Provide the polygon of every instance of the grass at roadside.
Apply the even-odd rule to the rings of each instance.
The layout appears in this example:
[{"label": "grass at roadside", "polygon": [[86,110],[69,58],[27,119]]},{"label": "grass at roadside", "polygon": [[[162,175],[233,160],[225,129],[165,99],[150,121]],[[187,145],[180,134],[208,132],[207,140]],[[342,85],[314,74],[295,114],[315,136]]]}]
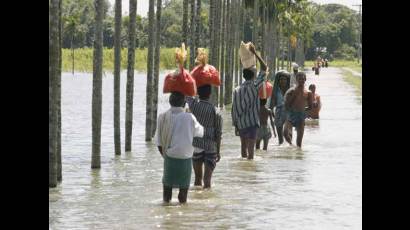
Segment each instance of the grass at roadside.
[{"label": "grass at roadside", "polygon": [[[74,50],[74,71],[79,72],[92,72],[93,66],[93,50],[90,48],[80,48]],[[161,48],[160,53],[160,70],[167,70],[176,68],[175,61],[175,48]],[[147,68],[147,48],[143,49],[135,49],[135,63],[134,67],[136,71],[141,71],[145,72]],[[104,71],[112,71],[114,68],[114,54],[113,49],[103,48],[103,67]],[[63,72],[72,72],[72,51],[69,49],[62,49],[62,62]],[[121,69],[126,71],[127,67],[127,49],[122,49],[121,54]],[[187,59],[187,64],[189,61],[189,50],[188,52]]]},{"label": "grass at roadside", "polygon": [[349,71],[345,70],[342,70],[342,73],[344,80],[350,84],[355,88],[356,94],[358,97],[361,104],[362,101],[362,78],[354,75]]}]

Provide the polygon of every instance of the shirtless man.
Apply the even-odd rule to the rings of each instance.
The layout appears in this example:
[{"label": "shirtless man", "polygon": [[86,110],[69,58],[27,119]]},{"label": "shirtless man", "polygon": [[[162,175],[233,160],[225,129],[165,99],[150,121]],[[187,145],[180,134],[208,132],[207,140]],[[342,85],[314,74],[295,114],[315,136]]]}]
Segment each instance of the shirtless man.
[{"label": "shirtless man", "polygon": [[313,99],[312,104],[312,108],[308,114],[308,118],[313,119],[319,119],[319,114],[321,107],[322,103],[321,105],[320,94],[319,96],[316,92],[316,88],[315,84],[311,84],[310,86],[309,84],[309,89],[312,93],[312,97]]},{"label": "shirtless man", "polygon": [[306,76],[304,72],[298,72],[296,76],[297,86],[289,89],[285,95],[285,107],[288,112],[288,116],[285,125],[284,136],[287,142],[292,145],[292,140],[289,134],[289,130],[295,127],[297,132],[297,137],[296,141],[299,148],[301,148],[302,141],[304,132],[305,121],[306,115],[312,108],[312,104],[313,98],[311,92],[305,89]]}]

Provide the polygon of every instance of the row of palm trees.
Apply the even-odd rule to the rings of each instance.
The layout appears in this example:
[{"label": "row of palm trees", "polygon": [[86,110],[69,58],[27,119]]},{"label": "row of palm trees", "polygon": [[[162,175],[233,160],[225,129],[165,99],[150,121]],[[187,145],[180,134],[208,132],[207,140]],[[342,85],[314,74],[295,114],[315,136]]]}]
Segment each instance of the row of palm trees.
[{"label": "row of palm trees", "polygon": [[[61,34],[62,30],[61,23],[61,8],[62,0],[51,0],[49,8],[49,187],[57,187],[57,182],[62,181],[61,164],[61,65]],[[92,147],[91,168],[100,168],[101,164],[100,160],[101,156],[101,134],[102,90],[103,37],[102,28],[104,16],[104,5],[103,0],[95,0],[94,4],[96,13],[95,16],[95,37],[93,51],[93,80],[92,103]],[[158,90],[159,66],[160,44],[159,33],[155,31],[160,25],[162,1],[156,0],[157,7],[156,18],[154,18],[154,8],[155,0],[150,0],[149,5],[149,22],[150,26],[149,35],[149,41],[147,69],[147,105],[146,140],[150,141],[155,132],[157,112]],[[129,26],[127,68],[126,97],[125,128],[125,151],[131,151],[132,141],[133,103],[134,79],[135,47],[136,22],[137,0],[130,0],[129,5],[129,11],[130,21]],[[114,67],[114,148],[116,156],[121,154],[120,115],[120,68],[121,58],[120,37],[121,31],[122,9],[121,0],[115,0]]]},{"label": "row of palm trees", "polygon": [[[273,74],[279,67],[277,61],[281,51],[295,49],[300,50],[309,38],[314,15],[306,0],[293,1],[283,0],[210,0],[209,15],[209,44],[203,44],[204,39],[200,38],[202,28],[200,22],[201,0],[183,0],[182,42],[189,46],[190,52],[189,70],[193,68],[196,54],[196,48],[205,46],[209,47],[209,63],[220,70],[222,86],[213,88],[212,101],[216,106],[223,107],[231,103],[232,88],[242,83],[242,69],[238,54],[239,44],[241,40],[253,42],[266,60]],[[62,31],[61,20],[61,6],[62,0],[50,0],[49,13],[49,187],[57,187],[57,182],[62,180],[61,165],[61,35]],[[149,7],[148,18],[150,27],[148,37],[149,42],[147,68],[145,141],[151,141],[155,133],[157,112],[160,44],[160,25],[162,0],[149,0]],[[92,155],[91,168],[101,168],[101,133],[102,89],[103,35],[102,28],[104,16],[104,5],[103,0],[95,0],[95,33],[93,63],[92,122]],[[137,0],[129,0],[129,12],[128,57],[126,90],[125,135],[125,151],[131,151],[132,141],[135,45]],[[116,156],[121,154],[120,110],[120,72],[121,54],[120,41],[122,13],[121,0],[115,0],[114,65],[114,147]],[[291,36],[298,37],[297,46],[291,47]],[[287,61],[287,67],[290,67],[290,57]],[[296,52],[299,56],[303,56],[303,52]],[[284,60],[282,55],[282,69]],[[155,3],[157,8],[155,13]]]}]

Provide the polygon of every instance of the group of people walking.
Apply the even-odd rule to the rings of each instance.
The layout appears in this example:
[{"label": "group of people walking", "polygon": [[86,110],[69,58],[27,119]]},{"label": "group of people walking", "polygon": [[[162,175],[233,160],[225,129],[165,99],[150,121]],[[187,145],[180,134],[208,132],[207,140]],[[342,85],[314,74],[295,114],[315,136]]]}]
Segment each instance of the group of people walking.
[{"label": "group of people walking", "polygon": [[[268,98],[259,98],[258,92],[263,83],[267,81],[269,70],[265,62],[257,53],[252,43],[248,48],[255,56],[261,65],[258,73],[255,66],[243,69],[243,76],[245,80],[242,84],[234,89],[233,94],[231,116],[236,135],[240,137],[241,149],[241,158],[254,159],[255,146],[258,150],[263,140],[263,150],[267,150],[269,141],[273,134],[278,136],[280,145],[286,140],[292,146],[292,129],[296,128],[296,145],[301,149],[304,132],[305,118],[318,119],[321,106],[320,97],[315,93],[316,85],[310,85],[309,90],[305,88],[306,76],[304,72],[299,72],[297,64],[293,65],[293,74],[281,70],[275,74],[272,95]],[[192,168],[195,174],[194,186],[202,186],[206,189],[211,187],[211,179],[217,163],[221,158],[221,144],[223,120],[221,114],[209,100],[212,91],[210,84],[197,87],[197,97],[186,96],[179,92],[171,92],[169,99],[170,109],[158,116],[156,142],[159,151],[164,159],[163,186],[163,201],[169,203],[172,197],[172,188],[179,188],[178,200],[181,204],[186,202],[190,183]],[[183,108],[188,104],[188,110]]]}]

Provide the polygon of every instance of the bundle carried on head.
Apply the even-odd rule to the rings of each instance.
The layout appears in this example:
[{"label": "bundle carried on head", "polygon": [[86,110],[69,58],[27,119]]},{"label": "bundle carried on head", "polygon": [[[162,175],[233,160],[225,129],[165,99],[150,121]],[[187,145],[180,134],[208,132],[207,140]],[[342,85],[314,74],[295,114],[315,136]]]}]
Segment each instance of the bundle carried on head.
[{"label": "bundle carried on head", "polygon": [[206,53],[204,48],[197,48],[198,54],[195,61],[198,65],[194,67],[194,68],[191,72],[192,77],[194,78],[198,87],[205,85],[211,85],[218,86],[221,84],[220,79],[219,72],[214,66],[207,64],[208,60],[208,56]]},{"label": "bundle carried on head", "polygon": [[181,48],[176,48],[175,52],[175,56],[176,62],[179,66],[183,65],[186,59],[187,53],[186,48],[185,50],[185,45],[186,44],[182,43]]},{"label": "bundle carried on head", "polygon": [[184,43],[182,43],[181,48],[176,48],[175,54],[176,62],[179,66],[177,70],[171,73],[167,74],[164,82],[163,93],[178,92],[182,93],[186,96],[194,96],[197,94],[196,90],[196,84],[195,80],[186,69],[183,68],[183,64],[185,60],[186,56],[186,52]]},{"label": "bundle carried on head", "polygon": [[249,42],[245,44],[242,40],[241,42],[239,52],[240,59],[242,64],[243,68],[247,69],[248,68],[252,68],[250,67],[256,66],[256,58],[254,54],[249,50],[249,46],[253,43]]}]

